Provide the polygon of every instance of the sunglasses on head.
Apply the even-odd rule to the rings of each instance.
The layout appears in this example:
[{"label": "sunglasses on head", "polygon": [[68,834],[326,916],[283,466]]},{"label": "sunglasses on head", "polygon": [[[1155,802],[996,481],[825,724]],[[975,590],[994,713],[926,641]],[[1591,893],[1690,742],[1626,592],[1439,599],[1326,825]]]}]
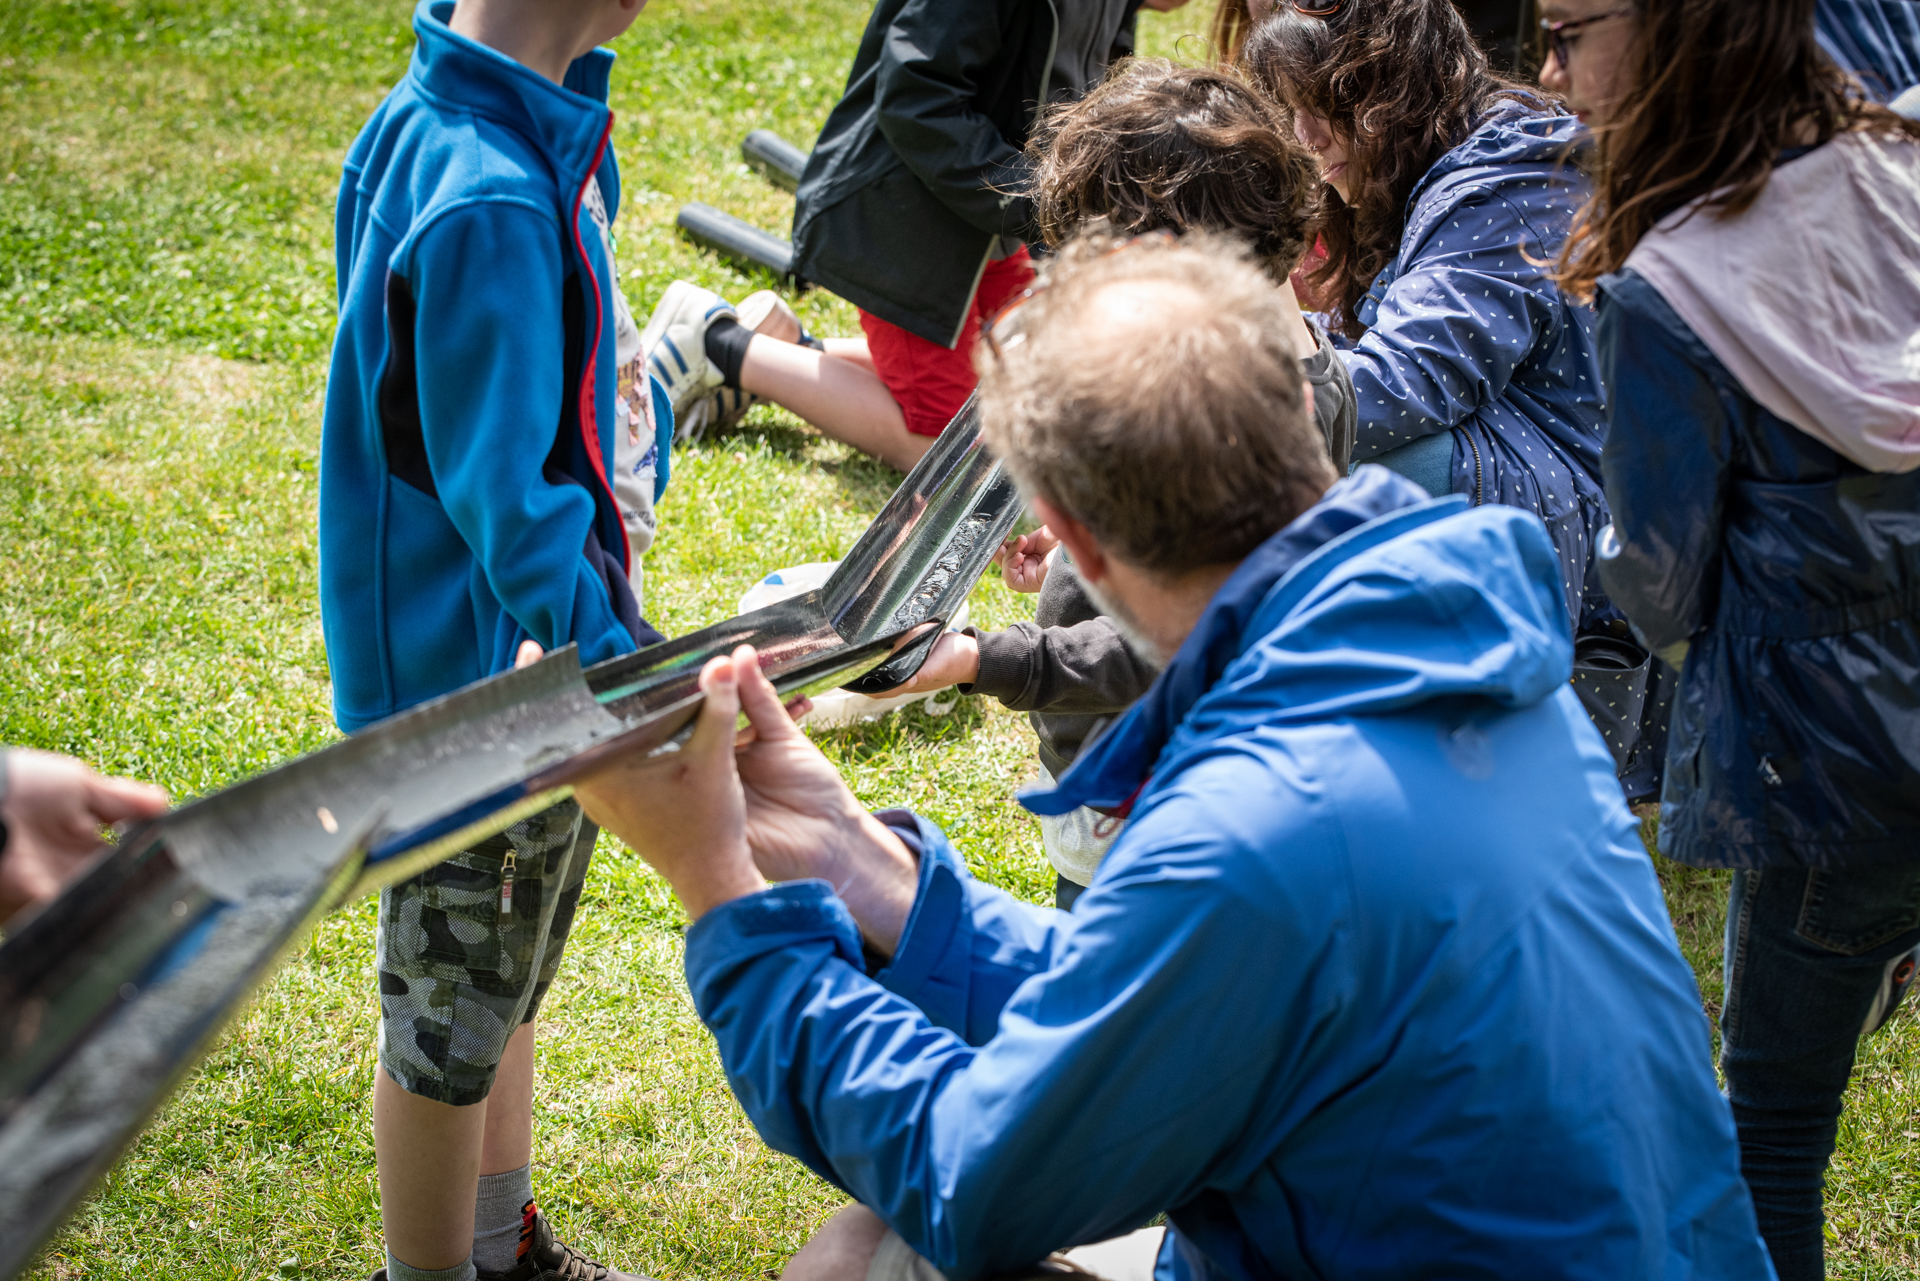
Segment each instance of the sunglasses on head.
[{"label": "sunglasses on head", "polygon": [[1293,10],[1302,16],[1322,18],[1336,14],[1344,5],[1344,0],[1291,0]]}]

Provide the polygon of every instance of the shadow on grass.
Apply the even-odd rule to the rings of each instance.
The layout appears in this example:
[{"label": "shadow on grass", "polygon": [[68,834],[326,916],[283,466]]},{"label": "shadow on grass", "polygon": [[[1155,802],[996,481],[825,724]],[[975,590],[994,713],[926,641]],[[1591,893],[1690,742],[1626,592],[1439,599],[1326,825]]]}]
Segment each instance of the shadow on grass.
[{"label": "shadow on grass", "polygon": [[876,510],[900,485],[904,475],[882,462],[831,440],[799,419],[770,405],[754,409],[737,428],[708,435],[684,448],[715,452],[745,449],[760,449],[779,461],[803,465],[835,483],[845,501],[863,509]]}]

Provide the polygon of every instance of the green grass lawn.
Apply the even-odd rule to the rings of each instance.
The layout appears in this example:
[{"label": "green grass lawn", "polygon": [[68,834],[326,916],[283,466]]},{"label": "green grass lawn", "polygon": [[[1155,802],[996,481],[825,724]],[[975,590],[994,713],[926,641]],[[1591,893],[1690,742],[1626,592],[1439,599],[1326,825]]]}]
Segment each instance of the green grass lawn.
[{"label": "green grass lawn", "polygon": [[[0,501],[0,741],[68,751],[192,796],[334,739],[316,602],[314,504],[320,398],[333,319],[331,216],[339,160],[360,122],[406,66],[409,6],[384,0],[10,0],[0,8]],[[603,840],[561,979],[543,1010],[536,1175],[542,1202],[572,1240],[661,1278],[758,1278],[773,1270],[841,1200],[833,1189],[761,1145],[733,1102],[679,977],[681,914],[661,882],[613,842]],[[363,1277],[381,1260],[368,1110],[376,1024],[370,900],[335,913],[268,987],[54,1244],[37,1277],[256,1278],[295,1258],[300,1276]],[[627,292],[643,309],[674,276],[691,276],[736,298],[763,284],[692,250],[671,226],[679,204],[697,198],[784,229],[792,201],[744,169],[736,144],[754,126],[808,144],[837,94],[866,14],[862,0],[793,0],[780,6],[656,0],[618,47],[614,102],[626,200],[616,233]],[[650,615],[671,635],[718,620],[766,569],[841,555],[893,487],[892,474],[765,408],[741,432],[678,455],[648,578]],[[1034,826],[1010,797],[1036,767],[1025,719],[978,699],[940,719],[915,713],[819,737],[867,802],[918,806],[951,831],[982,877],[1038,900],[1051,885]],[[1915,1182],[1920,1026],[1908,1012],[1865,1047],[1829,1195],[1836,1276],[1920,1277],[1920,1189]],[[1710,1007],[1717,1009],[1724,877],[1666,867],[1675,920]],[[1198,60],[1206,0],[1142,22],[1147,50]],[[851,309],[817,292],[797,302],[814,333],[854,333]],[[992,626],[1032,607],[989,581],[972,598],[976,619]]]}]

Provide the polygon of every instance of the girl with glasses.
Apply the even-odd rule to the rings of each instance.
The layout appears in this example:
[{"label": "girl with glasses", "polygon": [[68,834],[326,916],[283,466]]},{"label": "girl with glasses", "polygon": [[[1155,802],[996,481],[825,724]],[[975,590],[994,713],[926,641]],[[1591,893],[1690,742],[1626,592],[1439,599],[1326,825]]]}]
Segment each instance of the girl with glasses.
[{"label": "girl with glasses", "polygon": [[[1721,1057],[1760,1225],[1782,1281],[1824,1276],[1822,1186],[1859,1037],[1890,1017],[1912,977],[1920,932],[1920,366],[1920,127],[1876,104],[1820,50],[1814,0],[1693,0],[1645,7],[1597,27],[1549,66],[1546,81],[1582,109],[1594,131],[1594,196],[1562,258],[1565,288],[1599,302],[1599,356],[1611,395],[1603,469],[1615,520],[1599,561],[1604,584],[1648,642],[1681,664],[1661,813],[1660,850],[1685,864],[1732,867]],[[1559,0],[1544,17],[1577,18],[1572,0]]]}]

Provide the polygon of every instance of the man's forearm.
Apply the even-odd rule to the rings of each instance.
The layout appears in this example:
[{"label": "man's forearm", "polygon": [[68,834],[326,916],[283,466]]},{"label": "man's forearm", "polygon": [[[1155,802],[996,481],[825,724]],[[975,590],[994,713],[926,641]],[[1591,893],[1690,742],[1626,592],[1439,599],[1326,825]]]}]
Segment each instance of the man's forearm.
[{"label": "man's forearm", "polygon": [[849,815],[820,859],[819,875],[830,882],[858,924],[868,947],[890,958],[896,950],[919,888],[919,861],[896,834],[870,813],[862,811]]}]

